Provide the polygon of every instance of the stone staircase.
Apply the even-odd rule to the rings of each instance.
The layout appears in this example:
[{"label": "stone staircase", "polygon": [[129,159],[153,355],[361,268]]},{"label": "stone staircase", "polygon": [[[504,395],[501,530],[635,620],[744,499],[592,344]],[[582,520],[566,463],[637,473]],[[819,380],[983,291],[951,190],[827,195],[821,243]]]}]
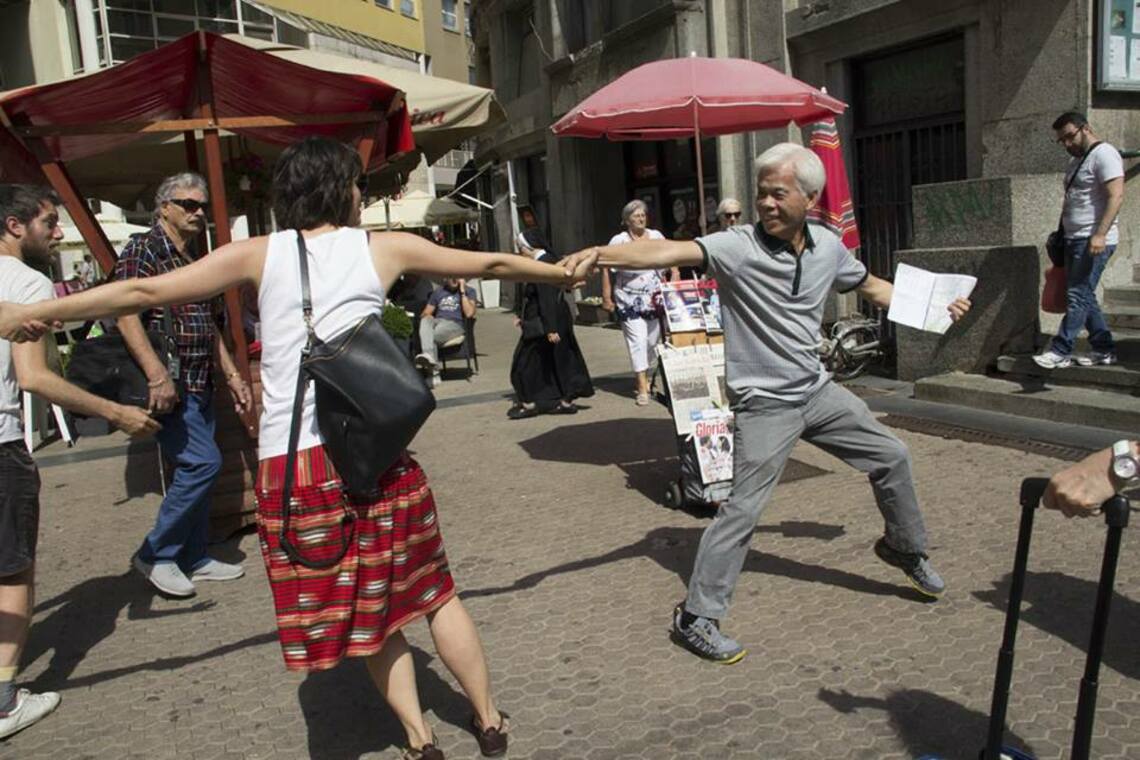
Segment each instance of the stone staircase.
[{"label": "stone staircase", "polygon": [[[1119,364],[1106,367],[1072,367],[1047,371],[1036,365],[1029,354],[999,356],[993,371],[985,375],[954,373],[921,379],[915,383],[915,398],[1065,423],[1084,425],[1122,431],[1135,436],[1140,432],[1140,267],[1134,267],[1133,284],[1105,288],[1102,307],[1116,342]],[[1089,350],[1083,337],[1077,344],[1077,351]]]}]

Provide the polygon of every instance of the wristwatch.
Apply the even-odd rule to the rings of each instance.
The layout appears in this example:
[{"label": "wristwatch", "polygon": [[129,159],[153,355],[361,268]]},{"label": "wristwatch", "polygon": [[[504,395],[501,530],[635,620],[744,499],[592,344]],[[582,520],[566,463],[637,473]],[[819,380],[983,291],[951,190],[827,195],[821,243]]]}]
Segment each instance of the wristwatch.
[{"label": "wristwatch", "polygon": [[1140,462],[1133,452],[1131,440],[1120,440],[1113,444],[1111,472],[1120,484],[1128,484],[1140,479]]}]

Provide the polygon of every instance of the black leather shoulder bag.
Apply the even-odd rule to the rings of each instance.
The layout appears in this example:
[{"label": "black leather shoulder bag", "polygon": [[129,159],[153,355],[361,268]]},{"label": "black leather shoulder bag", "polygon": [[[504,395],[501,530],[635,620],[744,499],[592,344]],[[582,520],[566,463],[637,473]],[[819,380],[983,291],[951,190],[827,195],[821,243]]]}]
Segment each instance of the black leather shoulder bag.
[{"label": "black leather shoulder bag", "polygon": [[283,518],[280,539],[282,548],[293,562],[312,568],[328,568],[340,562],[353,540],[355,512],[347,505],[341,528],[341,546],[335,559],[318,561],[305,559],[289,537],[290,506],[304,397],[309,380],[314,382],[317,421],[326,451],[341,479],[348,499],[371,500],[380,496],[379,477],[396,462],[434,409],[436,401],[422,377],[385,329],[378,313],[370,314],[355,325],[325,342],[316,336],[313,328],[307,246],[299,230],[297,234],[301,277],[303,315],[308,337],[302,352],[291,425],[282,497]]},{"label": "black leather shoulder bag", "polygon": [[[148,407],[150,391],[148,379],[131,354],[121,333],[115,331],[96,337],[83,339],[73,345],[65,374],[71,383],[95,395],[126,405]],[[174,384],[179,387],[179,362],[169,306],[163,308],[163,331],[147,330],[146,335],[156,355],[168,371]]]}]

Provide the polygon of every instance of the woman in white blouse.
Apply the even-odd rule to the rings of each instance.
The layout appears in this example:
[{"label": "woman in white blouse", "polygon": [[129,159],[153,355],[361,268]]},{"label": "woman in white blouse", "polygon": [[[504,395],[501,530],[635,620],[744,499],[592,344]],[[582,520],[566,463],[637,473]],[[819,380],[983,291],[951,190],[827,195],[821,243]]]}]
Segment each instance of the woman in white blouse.
[{"label": "woman in white blouse", "polygon": [[[636,402],[640,407],[649,404],[649,391],[648,370],[653,358],[654,347],[660,341],[660,325],[653,302],[654,296],[659,291],[664,271],[655,269],[635,270],[610,270],[604,267],[602,282],[603,309],[615,313],[622,328],[636,380]],[[627,230],[610,238],[609,246],[643,240],[666,239],[658,230],[648,228],[648,209],[643,201],[636,199],[626,204],[622,211],[622,221]],[[673,279],[678,278],[674,270]]]}]

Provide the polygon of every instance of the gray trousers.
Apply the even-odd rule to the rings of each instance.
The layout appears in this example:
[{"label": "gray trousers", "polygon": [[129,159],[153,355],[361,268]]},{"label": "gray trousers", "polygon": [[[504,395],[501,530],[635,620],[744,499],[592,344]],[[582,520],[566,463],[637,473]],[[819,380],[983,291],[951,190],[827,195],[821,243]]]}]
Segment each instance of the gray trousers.
[{"label": "gray trousers", "polygon": [[449,319],[440,319],[429,316],[421,319],[419,327],[419,333],[422,352],[428,356],[433,362],[438,363],[438,346],[456,337],[464,334],[464,326]]},{"label": "gray trousers", "polygon": [[912,481],[910,455],[904,444],[875,419],[864,402],[832,381],[806,400],[794,403],[753,397],[735,410],[734,473],[731,493],[701,538],[685,605],[688,613],[720,620],[727,610],[750,545],[755,526],[780,477],[796,442],[802,438],[868,474],[878,507],[884,519],[888,544],[901,552],[924,553],[926,546],[925,528]]}]

